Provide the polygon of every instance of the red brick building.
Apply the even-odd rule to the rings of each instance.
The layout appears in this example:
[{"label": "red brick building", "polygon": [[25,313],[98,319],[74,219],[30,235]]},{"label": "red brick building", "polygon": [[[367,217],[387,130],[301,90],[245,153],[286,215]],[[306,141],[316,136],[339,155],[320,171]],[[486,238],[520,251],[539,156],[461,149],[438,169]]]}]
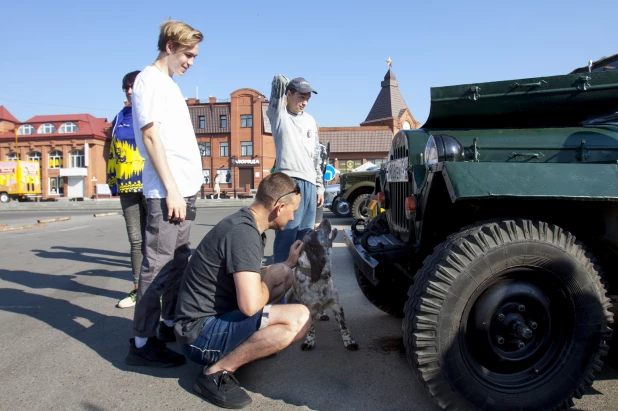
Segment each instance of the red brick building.
[{"label": "red brick building", "polygon": [[212,193],[215,173],[222,174],[221,189],[231,195],[236,187],[237,192],[248,194],[252,189],[256,189],[266,172],[267,174],[274,163],[275,153],[274,141],[270,132],[265,132],[265,107],[267,107],[265,96],[255,90],[248,88],[243,88],[232,92],[228,101],[219,101],[214,97],[210,97],[208,103],[192,98],[186,99],[202,156],[205,194]]},{"label": "red brick building", "polygon": [[[110,126],[106,119],[94,117],[88,114],[78,114],[35,116],[21,123],[0,105],[0,160],[34,160],[40,162],[42,195],[43,199],[63,197],[81,198],[94,196],[95,184],[106,182],[106,163],[109,147],[104,130]],[[17,143],[16,141],[15,130],[17,130]]]}]

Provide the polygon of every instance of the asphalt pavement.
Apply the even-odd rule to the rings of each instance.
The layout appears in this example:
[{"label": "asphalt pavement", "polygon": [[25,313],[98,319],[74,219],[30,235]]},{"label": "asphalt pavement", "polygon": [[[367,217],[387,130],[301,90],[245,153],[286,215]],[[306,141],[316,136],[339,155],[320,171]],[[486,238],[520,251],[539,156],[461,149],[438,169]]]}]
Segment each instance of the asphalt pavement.
[{"label": "asphalt pavement", "polygon": [[[124,365],[131,331],[132,309],[119,309],[114,306],[131,288],[129,246],[122,216],[93,217],[90,210],[64,210],[72,219],[32,229],[0,233],[0,410],[170,410],[218,410],[192,393],[191,387],[201,367],[191,363],[172,369],[155,369]],[[403,354],[401,321],[384,314],[369,303],[361,293],[355,281],[351,259],[340,233],[334,245],[332,271],[349,327],[360,348],[357,352],[346,351],[335,321],[319,322],[316,327],[316,345],[314,351],[302,352],[297,344],[268,359],[261,360],[241,368],[236,375],[254,400],[250,410],[438,410],[414,376]],[[584,400],[576,401],[576,410],[617,410],[616,368],[606,367]],[[192,247],[196,246],[210,229],[222,218],[239,208],[237,202],[234,208],[225,206],[200,209],[192,230]],[[14,219],[29,218],[30,214],[0,209],[0,222],[12,215]],[[328,211],[325,215],[338,229],[349,228],[350,219],[335,219]],[[268,233],[266,256],[272,255],[273,231]],[[175,343],[170,348],[179,350]]]}]

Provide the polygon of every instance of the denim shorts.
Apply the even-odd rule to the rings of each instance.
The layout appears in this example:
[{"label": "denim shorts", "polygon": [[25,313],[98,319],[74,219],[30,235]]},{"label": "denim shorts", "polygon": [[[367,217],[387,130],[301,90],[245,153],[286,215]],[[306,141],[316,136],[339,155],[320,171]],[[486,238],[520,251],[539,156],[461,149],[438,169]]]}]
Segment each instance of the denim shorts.
[{"label": "denim shorts", "polygon": [[205,319],[203,327],[197,339],[189,344],[182,344],[182,351],[188,358],[197,363],[205,365],[210,365],[216,362],[246,340],[257,331],[268,326],[271,305],[267,305],[257,313],[250,317],[248,317],[238,310],[227,313],[217,317],[213,316]]}]

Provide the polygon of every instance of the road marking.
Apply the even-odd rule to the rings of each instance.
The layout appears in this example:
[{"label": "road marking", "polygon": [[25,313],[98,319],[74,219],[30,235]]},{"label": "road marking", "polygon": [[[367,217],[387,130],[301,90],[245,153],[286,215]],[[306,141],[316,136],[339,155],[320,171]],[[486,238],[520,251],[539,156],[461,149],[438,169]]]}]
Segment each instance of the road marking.
[{"label": "road marking", "polygon": [[50,233],[63,232],[76,230],[85,228],[89,228],[91,226],[79,226],[81,227],[68,228],[64,229],[52,230],[47,231],[43,233],[39,232],[13,236],[5,237],[0,236],[0,240],[2,240],[14,238],[20,238],[25,236],[36,235],[40,235]]}]

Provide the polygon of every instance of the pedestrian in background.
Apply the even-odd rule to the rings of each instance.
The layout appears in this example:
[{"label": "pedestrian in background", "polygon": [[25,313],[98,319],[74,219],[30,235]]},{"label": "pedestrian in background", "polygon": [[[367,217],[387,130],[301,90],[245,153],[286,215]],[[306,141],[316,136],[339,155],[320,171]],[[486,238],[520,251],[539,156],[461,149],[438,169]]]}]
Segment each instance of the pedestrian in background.
[{"label": "pedestrian in background", "polygon": [[126,358],[127,364],[160,367],[169,367],[185,364],[185,356],[166,348],[165,343],[175,341],[173,325],[180,281],[190,256],[190,237],[191,221],[194,217],[196,195],[203,182],[201,157],[187,105],[180,88],[172,79],[173,74],[181,76],[193,65],[203,36],[201,32],[182,22],[167,20],[161,27],[158,44],[159,54],[153,64],[147,67],[137,76],[133,89],[133,121],[137,144],[145,160],[143,175],[144,193],[148,202],[148,211],[143,263],[141,269],[133,323],[134,338],[130,339],[129,353]]},{"label": "pedestrian in background", "polygon": [[144,165],[144,159],[140,154],[135,141],[135,135],[133,129],[132,106],[132,88],[136,78],[140,71],[134,71],[125,75],[122,80],[122,89],[126,97],[127,105],[117,114],[112,123],[112,136],[109,159],[107,169],[107,182],[113,195],[119,195],[130,246],[132,271],[134,288],[130,291],[126,297],[117,302],[117,308],[127,308],[135,306],[139,279],[139,275],[143,257],[143,240],[146,224],[147,202],[143,194],[142,173]]},{"label": "pedestrian in background", "polygon": [[221,174],[217,173],[216,173],[214,181],[214,193],[216,194],[217,198],[217,199],[221,199],[220,196],[220,182],[222,177]]}]

